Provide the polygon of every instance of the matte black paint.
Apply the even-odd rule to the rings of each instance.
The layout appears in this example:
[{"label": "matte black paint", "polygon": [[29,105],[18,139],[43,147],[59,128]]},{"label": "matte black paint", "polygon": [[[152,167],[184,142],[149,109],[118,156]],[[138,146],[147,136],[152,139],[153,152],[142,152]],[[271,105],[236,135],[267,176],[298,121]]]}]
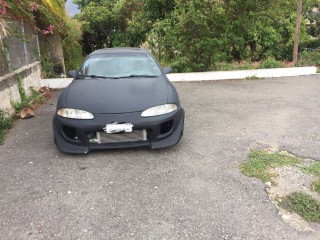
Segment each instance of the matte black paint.
[{"label": "matte black paint", "polygon": [[93,113],[125,113],[130,112],[143,111],[151,107],[167,103],[168,95],[168,83],[165,78],[162,76],[158,78],[135,78],[113,79],[77,79],[73,81],[68,89],[67,100],[67,107],[71,108],[84,110]]},{"label": "matte black paint", "polygon": [[[90,120],[81,120],[64,118],[55,114],[53,121],[54,140],[60,151],[71,153],[87,153],[91,150],[98,149],[121,148],[141,147],[158,148],[166,147],[174,145],[178,143],[183,135],[184,125],[184,111],[180,104],[179,98],[175,88],[170,82],[164,73],[170,70],[170,68],[162,69],[163,75],[155,78],[142,78],[98,79],[94,78],[76,79],[62,92],[58,100],[57,106],[57,110],[61,108],[71,108],[84,110],[90,112],[94,115],[94,119]],[[88,136],[89,133],[93,133],[98,131],[102,132],[105,125],[114,122],[123,122],[132,123],[135,129],[147,129],[148,135],[148,141],[115,143],[111,144],[98,144],[90,143]],[[159,116],[145,118],[141,117],[141,113],[149,108],[169,103],[175,103],[179,109],[171,113]],[[98,54],[119,53],[123,54],[138,53],[150,54],[147,50],[139,49],[126,48],[124,49],[107,49],[95,51],[91,54]],[[72,127],[77,136],[74,140],[67,137],[63,130],[63,126]],[[161,135],[161,125],[166,123],[171,120],[173,124],[171,131]]]}]

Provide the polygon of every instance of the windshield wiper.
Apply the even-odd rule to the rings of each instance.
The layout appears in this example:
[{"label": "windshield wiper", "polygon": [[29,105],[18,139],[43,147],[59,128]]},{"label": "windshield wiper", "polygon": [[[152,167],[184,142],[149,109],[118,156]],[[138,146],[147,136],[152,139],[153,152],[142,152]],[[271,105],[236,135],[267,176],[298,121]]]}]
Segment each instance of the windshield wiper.
[{"label": "windshield wiper", "polygon": [[95,79],[100,79],[98,78],[105,79],[119,79],[119,77],[111,77],[105,76],[91,75],[80,75],[78,79],[82,79],[86,77],[89,77]]},{"label": "windshield wiper", "polygon": [[121,76],[117,78],[156,78],[160,76],[152,75],[143,75],[131,74],[133,75],[125,76]]},{"label": "windshield wiper", "polygon": [[105,79],[108,78],[104,76],[92,75],[79,75],[79,78],[77,79],[82,79],[88,77],[96,79],[101,78]]}]

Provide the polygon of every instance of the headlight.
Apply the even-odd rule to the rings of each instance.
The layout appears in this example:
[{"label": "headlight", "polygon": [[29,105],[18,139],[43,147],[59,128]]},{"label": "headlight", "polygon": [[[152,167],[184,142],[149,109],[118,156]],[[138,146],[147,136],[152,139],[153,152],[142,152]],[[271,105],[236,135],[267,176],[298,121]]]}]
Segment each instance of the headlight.
[{"label": "headlight", "polygon": [[177,110],[177,106],[174,104],[164,104],[166,105],[162,105],[154,107],[148,109],[143,112],[142,112],[141,116],[144,117],[148,117],[157,116],[169,113],[174,111]]},{"label": "headlight", "polygon": [[62,117],[74,119],[92,119],[94,118],[93,114],[90,113],[82,110],[75,109],[63,108],[62,108],[57,111],[57,114]]}]

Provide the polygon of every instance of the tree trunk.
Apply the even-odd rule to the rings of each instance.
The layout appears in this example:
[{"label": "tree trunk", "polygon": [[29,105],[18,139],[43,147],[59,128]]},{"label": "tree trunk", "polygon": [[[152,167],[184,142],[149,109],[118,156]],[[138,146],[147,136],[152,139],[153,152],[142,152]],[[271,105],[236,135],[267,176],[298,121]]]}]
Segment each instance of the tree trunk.
[{"label": "tree trunk", "polygon": [[301,20],[302,10],[302,0],[298,0],[297,16],[296,23],[296,29],[294,41],[293,58],[293,62],[296,63],[297,63],[298,57],[299,39],[300,33]]}]

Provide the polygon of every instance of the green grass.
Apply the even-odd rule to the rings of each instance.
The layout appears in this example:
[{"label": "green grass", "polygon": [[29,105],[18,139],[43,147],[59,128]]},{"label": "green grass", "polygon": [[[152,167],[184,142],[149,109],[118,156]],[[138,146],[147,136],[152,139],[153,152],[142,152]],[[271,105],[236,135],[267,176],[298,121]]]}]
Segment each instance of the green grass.
[{"label": "green grass", "polygon": [[281,202],[279,202],[279,206],[291,212],[295,212],[306,220],[310,222],[315,222],[320,223],[320,202],[311,197],[310,195],[305,193],[299,192],[295,192],[283,198]]},{"label": "green grass", "polygon": [[265,182],[272,181],[272,178],[276,176],[270,172],[270,169],[283,166],[289,166],[298,164],[302,162],[299,158],[292,156],[284,152],[278,153],[269,153],[265,151],[260,150],[256,150],[250,152],[248,161],[240,166],[242,172],[246,175],[250,177],[255,177],[260,179]]},{"label": "green grass", "polygon": [[244,79],[249,80],[258,80],[262,79],[256,76],[249,76],[251,77],[248,76]]},{"label": "green grass", "polygon": [[314,176],[320,176],[320,162],[315,162],[311,163],[311,164],[307,166],[301,167],[301,169],[304,173],[316,175]]},{"label": "green grass", "polygon": [[0,144],[3,144],[4,140],[4,136],[8,129],[10,129],[12,126],[13,121],[12,118],[2,111],[0,111]]},{"label": "green grass", "polygon": [[312,191],[314,191],[318,193],[319,195],[320,193],[320,180],[318,180],[312,183]]}]

